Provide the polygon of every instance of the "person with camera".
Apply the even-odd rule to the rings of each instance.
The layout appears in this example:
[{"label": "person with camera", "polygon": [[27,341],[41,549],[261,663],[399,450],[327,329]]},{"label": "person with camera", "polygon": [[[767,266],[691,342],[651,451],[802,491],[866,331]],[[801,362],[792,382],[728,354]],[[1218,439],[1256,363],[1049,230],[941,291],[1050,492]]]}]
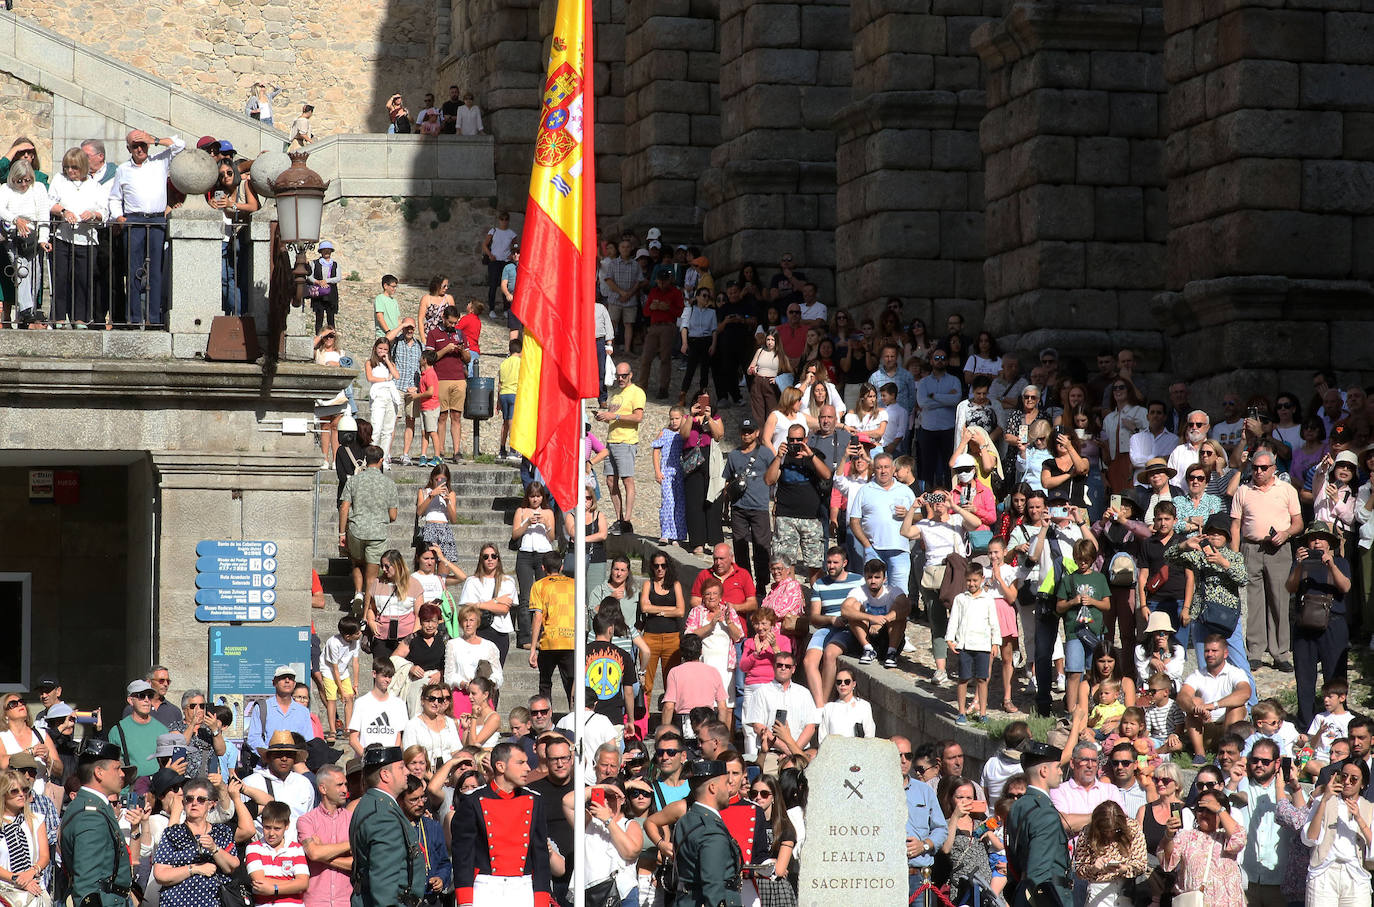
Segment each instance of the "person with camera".
[{"label": "person with camera", "polygon": [[1374,837],[1374,804],[1360,796],[1370,781],[1370,771],[1362,759],[1352,758],[1337,764],[1313,805],[1310,819],[1302,834],[1303,843],[1312,848],[1307,875],[1306,904],[1370,904],[1370,874],[1365,864],[1369,843]]},{"label": "person with camera", "polygon": [[1180,815],[1176,812],[1170,816],[1161,846],[1161,865],[1165,871],[1175,873],[1178,894],[1202,893],[1210,907],[1238,907],[1246,903],[1242,874],[1236,859],[1246,844],[1246,832],[1231,814],[1229,799],[1225,793],[1213,787],[1199,793],[1194,811],[1194,829],[1183,829]]},{"label": "person with camera", "polygon": [[1330,524],[1317,519],[1299,537],[1296,557],[1285,584],[1286,591],[1296,596],[1298,610],[1292,632],[1299,726],[1308,727],[1312,724],[1317,662],[1321,662],[1323,683],[1343,678],[1349,646],[1349,629],[1346,600],[1351,590],[1351,569],[1347,560],[1335,553],[1337,538]]},{"label": "person with camera", "polygon": [[[922,543],[925,551],[925,563],[919,583],[920,596],[930,624],[935,671],[933,684],[944,687],[949,681],[946,669],[946,634],[950,605],[941,599],[950,557],[955,554],[962,558],[968,556],[968,532],[986,524],[972,508],[972,499],[966,504],[945,489],[927,491],[903,517],[900,533],[903,538]],[[890,642],[899,652],[905,637],[905,620],[901,619]],[[963,583],[960,573],[955,574],[950,603]],[[890,651],[885,666],[895,667],[895,656]],[[907,584],[892,582],[896,589],[906,589]]]},{"label": "person with camera", "polygon": [[756,587],[763,585],[768,575],[767,569],[772,537],[769,488],[764,475],[774,459],[774,453],[760,443],[760,427],[753,418],[745,418],[740,423],[740,445],[727,455],[724,473],[727,495],[731,502],[730,524],[734,543],[734,560],[745,569],[749,568],[751,542],[753,551],[752,572]]},{"label": "person with camera", "polygon": [[809,446],[804,425],[792,425],[788,430],[786,442],[768,464],[764,477],[765,485],[776,487],[776,534],[773,541],[774,554],[786,556],[793,564],[802,568],[810,580],[819,574],[823,557],[823,527],[820,519],[822,483],[827,483],[831,477],[831,469],[821,456]]}]

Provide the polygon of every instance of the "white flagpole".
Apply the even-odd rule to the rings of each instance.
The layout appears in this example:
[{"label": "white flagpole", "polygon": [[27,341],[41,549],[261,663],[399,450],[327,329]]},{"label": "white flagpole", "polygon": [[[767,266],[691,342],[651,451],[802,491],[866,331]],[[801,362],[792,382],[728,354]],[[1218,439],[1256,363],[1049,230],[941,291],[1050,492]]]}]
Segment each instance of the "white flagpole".
[{"label": "white flagpole", "polygon": [[[586,676],[585,654],[587,633],[585,601],[586,597],[586,478],[585,471],[587,459],[585,421],[585,401],[580,400],[577,427],[579,431],[577,474],[577,502],[575,510],[574,559],[575,596],[574,601],[575,622],[574,631],[574,699],[576,744],[574,748],[574,819],[579,824],[585,822],[585,777],[583,756],[585,720]],[[574,870],[572,879],[574,907],[585,907],[585,836],[582,828],[574,828]]]}]

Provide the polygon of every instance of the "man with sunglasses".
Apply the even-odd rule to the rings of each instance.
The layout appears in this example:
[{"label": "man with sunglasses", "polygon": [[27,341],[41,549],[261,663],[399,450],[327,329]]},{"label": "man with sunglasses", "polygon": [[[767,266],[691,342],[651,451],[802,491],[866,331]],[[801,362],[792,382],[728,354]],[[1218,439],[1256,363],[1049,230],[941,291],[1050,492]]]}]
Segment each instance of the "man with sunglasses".
[{"label": "man with sunglasses", "polygon": [[1167,465],[1176,471],[1177,475],[1183,476],[1199,461],[1201,446],[1209,440],[1210,420],[1207,414],[1200,410],[1193,410],[1182,417],[1179,434],[1180,441],[1168,456]]},{"label": "man with sunglasses", "polygon": [[1275,669],[1292,671],[1288,591],[1285,586],[1292,563],[1286,543],[1302,531],[1303,522],[1298,494],[1292,483],[1277,481],[1277,460],[1273,452],[1259,447],[1249,459],[1253,470],[1251,482],[1240,486],[1233,497],[1230,512],[1231,520],[1230,547],[1244,555],[1249,589],[1245,634],[1247,654],[1251,665],[1257,665],[1266,654],[1272,656]]},{"label": "man with sunglasses", "polygon": [[934,787],[914,771],[912,743],[906,736],[894,735],[889,739],[896,747],[904,783],[907,814],[905,838],[909,880],[909,897],[923,881],[921,870],[933,867],[935,856],[947,839],[949,825],[940,808]]},{"label": "man with sunglasses", "polygon": [[137,768],[137,777],[151,777],[159,767],[153,754],[156,750],[158,736],[170,733],[168,727],[153,716],[154,689],[146,680],[138,679],[129,683],[126,689],[126,700],[131,711],[110,730],[110,741],[122,750],[125,762]]},{"label": "man with sunglasses", "polygon": [[1139,781],[1140,773],[1146,770],[1141,767],[1133,744],[1124,741],[1115,745],[1107,756],[1107,773],[1111,781],[1120,792],[1124,802],[1124,809],[1127,816],[1134,817],[1148,802],[1148,796]]},{"label": "man with sunglasses", "polygon": [[1236,809],[1233,814],[1240,826],[1246,830],[1246,846],[1238,858],[1247,882],[1247,902],[1252,905],[1284,905],[1287,899],[1279,891],[1288,862],[1288,851],[1295,843],[1292,835],[1281,827],[1276,810],[1283,793],[1281,789],[1290,780],[1281,775],[1280,747],[1274,740],[1260,739],[1254,743],[1246,760],[1246,773],[1238,788],[1246,799],[1246,805]]}]

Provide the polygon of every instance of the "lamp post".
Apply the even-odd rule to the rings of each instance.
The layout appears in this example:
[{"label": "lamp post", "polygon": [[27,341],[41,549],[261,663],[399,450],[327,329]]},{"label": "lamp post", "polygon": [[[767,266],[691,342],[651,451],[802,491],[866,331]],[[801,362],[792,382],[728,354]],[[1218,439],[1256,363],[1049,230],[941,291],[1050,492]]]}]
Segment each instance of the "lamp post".
[{"label": "lamp post", "polygon": [[273,184],[277,206],[279,240],[296,256],[292,273],[296,288],[296,305],[303,305],[305,288],[309,272],[306,261],[306,252],[314,248],[320,237],[324,196],[329,184],[306,165],[307,151],[290,152],[291,165],[277,177]]}]

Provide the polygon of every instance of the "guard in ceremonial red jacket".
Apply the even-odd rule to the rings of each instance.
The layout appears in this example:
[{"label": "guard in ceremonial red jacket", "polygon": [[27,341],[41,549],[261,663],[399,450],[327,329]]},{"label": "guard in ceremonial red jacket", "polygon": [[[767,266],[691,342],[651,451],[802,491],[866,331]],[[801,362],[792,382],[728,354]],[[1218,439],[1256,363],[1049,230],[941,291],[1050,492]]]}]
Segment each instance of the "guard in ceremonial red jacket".
[{"label": "guard in ceremonial red jacket", "polygon": [[743,759],[731,751],[721,754],[727,766],[727,776],[730,799],[726,806],[720,810],[721,817],[731,837],[739,847],[744,867],[741,897],[744,904],[757,903],[757,894],[754,888],[752,871],[747,868],[750,864],[765,862],[771,856],[768,839],[769,823],[763,809],[752,801],[743,798],[743,787],[747,779]]},{"label": "guard in ceremonial red jacket", "polygon": [[451,826],[451,850],[457,907],[549,907],[551,901],[551,881],[544,801],[539,795],[523,786],[530,770],[527,757],[520,746],[504,742],[492,749],[491,761],[494,777],[491,783],[461,797],[455,806]]}]

